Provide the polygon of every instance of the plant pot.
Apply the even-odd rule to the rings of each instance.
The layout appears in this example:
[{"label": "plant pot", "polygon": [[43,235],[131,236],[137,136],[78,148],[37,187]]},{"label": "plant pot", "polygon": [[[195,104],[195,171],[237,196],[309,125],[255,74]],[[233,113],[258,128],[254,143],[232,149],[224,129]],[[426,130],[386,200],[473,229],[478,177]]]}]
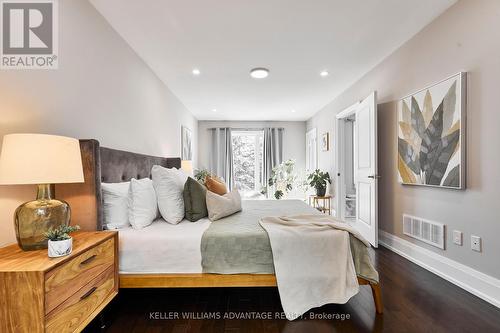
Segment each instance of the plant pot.
[{"label": "plant pot", "polygon": [[326,193],[326,187],[316,187],[316,195],[320,197],[324,197]]},{"label": "plant pot", "polygon": [[72,250],[72,238],[70,238],[65,240],[55,241],[48,240],[48,256],[52,258],[59,257],[71,254]]}]

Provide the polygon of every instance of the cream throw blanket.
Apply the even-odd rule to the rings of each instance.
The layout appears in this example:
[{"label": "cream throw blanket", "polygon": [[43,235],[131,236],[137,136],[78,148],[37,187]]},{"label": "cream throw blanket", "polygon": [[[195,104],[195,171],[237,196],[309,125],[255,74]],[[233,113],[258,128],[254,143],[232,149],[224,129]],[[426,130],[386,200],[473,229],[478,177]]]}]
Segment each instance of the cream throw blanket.
[{"label": "cream throw blanket", "polygon": [[349,234],[353,235],[367,246],[370,244],[354,229],[346,223],[329,216],[319,215],[298,215],[286,217],[265,217],[260,220],[260,224],[268,233],[271,245],[278,288],[282,305],[287,319],[293,320],[305,313],[310,309],[330,303],[344,304],[359,291],[358,282],[351,252]]}]

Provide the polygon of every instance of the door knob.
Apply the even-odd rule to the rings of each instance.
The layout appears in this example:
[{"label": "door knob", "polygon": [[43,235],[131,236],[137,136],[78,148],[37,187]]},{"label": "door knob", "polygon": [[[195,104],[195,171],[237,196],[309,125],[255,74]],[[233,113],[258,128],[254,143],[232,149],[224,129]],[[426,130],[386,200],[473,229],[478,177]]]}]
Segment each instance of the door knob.
[{"label": "door knob", "polygon": [[382,177],[379,175],[371,175],[369,176],[368,177],[368,178],[375,179],[379,179]]}]

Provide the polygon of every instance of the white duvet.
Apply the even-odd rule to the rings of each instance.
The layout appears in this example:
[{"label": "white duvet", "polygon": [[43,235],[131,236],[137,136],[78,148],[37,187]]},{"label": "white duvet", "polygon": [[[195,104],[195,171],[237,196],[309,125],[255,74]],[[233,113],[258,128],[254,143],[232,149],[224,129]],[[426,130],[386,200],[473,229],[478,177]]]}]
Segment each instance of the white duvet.
[{"label": "white duvet", "polygon": [[119,263],[121,274],[134,273],[202,273],[200,244],[203,233],[210,226],[210,221],[206,218],[200,220],[196,222],[192,222],[185,220],[175,225],[168,223],[161,218],[156,220],[149,226],[139,230],[135,230],[130,227],[128,228],[119,230]]}]

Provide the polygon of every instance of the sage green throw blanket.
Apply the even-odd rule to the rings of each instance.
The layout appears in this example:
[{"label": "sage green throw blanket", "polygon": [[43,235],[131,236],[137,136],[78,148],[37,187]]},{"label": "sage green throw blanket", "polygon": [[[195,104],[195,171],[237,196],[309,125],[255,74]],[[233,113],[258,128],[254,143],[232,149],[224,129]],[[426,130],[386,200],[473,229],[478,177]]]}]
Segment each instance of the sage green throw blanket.
[{"label": "sage green throw blanket", "polygon": [[[262,218],[272,216],[287,216],[313,214],[321,215],[318,211],[301,201],[297,200],[247,200],[242,202],[242,211],[217,221],[212,222],[209,228],[204,232],[201,242],[202,267],[204,273],[235,274],[249,273],[254,274],[274,274],[274,268],[272,251],[268,234],[259,223]],[[350,243],[356,274],[373,282],[378,282],[378,274],[371,263],[367,246],[351,235]]]}]

